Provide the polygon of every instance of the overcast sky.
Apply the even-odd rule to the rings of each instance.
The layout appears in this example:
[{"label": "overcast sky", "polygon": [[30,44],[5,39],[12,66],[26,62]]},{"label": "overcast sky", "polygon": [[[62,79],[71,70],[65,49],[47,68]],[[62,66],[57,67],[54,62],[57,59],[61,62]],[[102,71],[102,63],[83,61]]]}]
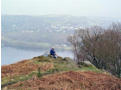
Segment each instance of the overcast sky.
[{"label": "overcast sky", "polygon": [[9,14],[16,15],[65,15],[82,16],[93,16],[110,17],[121,17],[121,0],[2,0],[2,14],[6,15],[4,14],[11,15]]}]

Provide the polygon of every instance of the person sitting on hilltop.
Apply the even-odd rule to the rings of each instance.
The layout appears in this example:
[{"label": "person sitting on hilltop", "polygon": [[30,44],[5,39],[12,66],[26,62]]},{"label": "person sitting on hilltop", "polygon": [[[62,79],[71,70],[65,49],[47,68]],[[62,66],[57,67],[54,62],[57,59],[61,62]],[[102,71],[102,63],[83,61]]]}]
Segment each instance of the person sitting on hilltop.
[{"label": "person sitting on hilltop", "polygon": [[53,47],[50,51],[50,55],[54,56],[52,57],[55,58],[56,58],[56,53]]}]

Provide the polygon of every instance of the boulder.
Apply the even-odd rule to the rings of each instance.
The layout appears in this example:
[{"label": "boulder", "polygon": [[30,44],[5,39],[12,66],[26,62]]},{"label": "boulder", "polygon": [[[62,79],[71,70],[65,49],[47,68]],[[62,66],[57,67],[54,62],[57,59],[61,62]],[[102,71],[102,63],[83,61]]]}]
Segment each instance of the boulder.
[{"label": "boulder", "polygon": [[87,67],[94,66],[90,61],[82,61],[78,63],[79,67],[83,66]]}]

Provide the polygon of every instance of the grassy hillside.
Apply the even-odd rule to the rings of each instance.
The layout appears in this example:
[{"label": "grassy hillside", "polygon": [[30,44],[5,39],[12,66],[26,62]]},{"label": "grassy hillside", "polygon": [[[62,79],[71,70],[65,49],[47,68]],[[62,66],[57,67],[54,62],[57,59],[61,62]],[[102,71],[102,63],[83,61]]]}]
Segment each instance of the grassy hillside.
[{"label": "grassy hillside", "polygon": [[[93,81],[92,85],[93,83],[95,86],[91,88],[98,86],[99,82],[96,83],[97,80],[104,79],[100,82],[103,83],[104,83],[105,78],[106,79],[111,81],[107,83],[111,83],[116,81],[117,84],[113,87],[119,87],[121,90],[121,80],[118,79],[98,69],[94,66],[85,64],[77,66],[74,61],[69,58],[65,58],[59,57],[56,59],[49,57],[42,56],[38,56],[28,60],[25,60],[18,62],[17,63],[5,66],[2,66],[2,86],[3,90],[5,88],[19,90],[38,90],[40,87],[40,90],[75,90],[79,89],[80,90],[81,88],[85,90],[85,89],[87,90],[88,89],[90,85],[87,84],[91,83],[91,80],[95,81],[95,84]],[[81,80],[86,82],[85,83],[81,82]],[[106,84],[102,86],[105,87]],[[89,78],[89,82],[87,81]],[[95,89],[91,89],[89,90],[93,90]],[[99,76],[100,78],[97,77]],[[50,88],[52,89],[47,89]],[[98,89],[101,90],[103,89]],[[84,80],[83,78],[84,76]],[[51,84],[52,82],[52,86]],[[101,85],[100,87],[102,87]],[[118,88],[116,89],[118,90]],[[65,89],[66,88],[68,89]]]}]

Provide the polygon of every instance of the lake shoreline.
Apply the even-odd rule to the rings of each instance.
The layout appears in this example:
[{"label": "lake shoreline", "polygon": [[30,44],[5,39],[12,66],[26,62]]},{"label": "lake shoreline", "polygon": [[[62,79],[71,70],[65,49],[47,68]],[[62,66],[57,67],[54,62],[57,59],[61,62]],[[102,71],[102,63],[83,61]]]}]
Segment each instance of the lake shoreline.
[{"label": "lake shoreline", "polygon": [[[29,50],[21,49],[10,47],[3,47],[1,48],[2,54],[1,53],[2,56],[1,61],[1,65],[6,65],[15,63],[15,62],[28,59],[38,56],[45,54],[47,52],[49,52],[49,49],[45,50]],[[62,57],[68,57],[73,58],[73,53],[70,51],[64,50],[66,51],[60,51],[56,50],[57,55],[58,55]]]}]

